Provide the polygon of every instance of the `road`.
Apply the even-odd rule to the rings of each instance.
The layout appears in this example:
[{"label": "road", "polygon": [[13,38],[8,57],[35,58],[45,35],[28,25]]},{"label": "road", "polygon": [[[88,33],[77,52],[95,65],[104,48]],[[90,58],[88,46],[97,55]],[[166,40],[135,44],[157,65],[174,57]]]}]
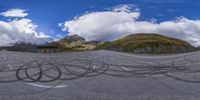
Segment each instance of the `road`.
[{"label": "road", "polygon": [[200,100],[200,52],[195,52],[182,54],[166,55],[138,55],[101,50],[99,51],[71,52],[50,54],[34,53],[16,52],[0,51],[0,100]]}]

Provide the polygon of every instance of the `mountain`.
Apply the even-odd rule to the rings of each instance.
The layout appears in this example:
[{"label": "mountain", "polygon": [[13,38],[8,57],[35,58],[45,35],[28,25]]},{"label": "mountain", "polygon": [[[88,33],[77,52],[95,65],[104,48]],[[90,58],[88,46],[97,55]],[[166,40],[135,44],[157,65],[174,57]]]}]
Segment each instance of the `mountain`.
[{"label": "mountain", "polygon": [[10,45],[12,46],[8,46],[0,47],[0,50],[4,50],[13,51],[18,51],[31,52],[36,52],[37,48],[37,45],[36,45],[29,43],[19,42],[21,43],[17,43]]},{"label": "mountain", "polygon": [[94,45],[95,46],[100,43],[102,42],[100,41],[87,41],[87,44]]},{"label": "mountain", "polygon": [[92,44],[91,44],[84,39],[84,38],[77,35],[69,35],[71,36],[67,36],[60,40],[46,44],[49,45],[57,45],[59,47],[59,51],[80,51],[91,50],[95,48],[96,46]]},{"label": "mountain", "polygon": [[[199,47],[198,49],[194,47],[185,41],[169,37],[156,34],[145,34],[141,33],[139,34],[135,34],[126,36],[117,40],[109,42],[91,41],[86,41],[84,38],[77,35],[73,35],[64,37],[64,38],[57,41],[51,42],[44,45],[42,46],[52,46],[50,45],[58,46],[58,51],[62,52],[65,51],[77,51],[96,50],[102,49],[109,50],[124,52],[137,53],[155,54],[174,53],[178,53],[189,52],[197,50],[199,50]],[[29,43],[17,43],[10,46],[4,47],[0,47],[0,50],[19,51],[36,52],[37,48],[38,45],[34,45]]]},{"label": "mountain", "polygon": [[58,41],[63,42],[69,43],[76,42],[85,42],[86,40],[84,38],[77,35],[69,35],[71,36],[67,36],[60,40]]},{"label": "mountain", "polygon": [[127,36],[112,42],[107,42],[101,43],[97,45],[96,49],[103,49],[117,51],[135,53],[146,53],[155,54],[172,53],[179,53],[195,51],[195,47],[194,47],[190,44],[185,41],[169,37],[156,34],[147,34],[139,33],[141,34],[137,34],[129,35]]}]

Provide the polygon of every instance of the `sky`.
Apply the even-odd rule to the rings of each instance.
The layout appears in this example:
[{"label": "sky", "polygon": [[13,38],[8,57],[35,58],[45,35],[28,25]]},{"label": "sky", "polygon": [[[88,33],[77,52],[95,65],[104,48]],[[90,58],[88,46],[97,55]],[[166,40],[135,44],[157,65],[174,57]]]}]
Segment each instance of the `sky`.
[{"label": "sky", "polygon": [[77,34],[83,37],[89,41],[93,40],[102,41],[109,41],[117,39],[130,34],[143,33],[156,33],[184,40],[190,43],[195,46],[200,46],[200,15],[199,11],[200,7],[200,1],[196,0],[56,0],[19,0],[21,1],[13,0],[0,0],[0,46],[6,46],[11,45],[15,43],[22,42],[37,44],[40,44],[59,39],[65,36]]}]

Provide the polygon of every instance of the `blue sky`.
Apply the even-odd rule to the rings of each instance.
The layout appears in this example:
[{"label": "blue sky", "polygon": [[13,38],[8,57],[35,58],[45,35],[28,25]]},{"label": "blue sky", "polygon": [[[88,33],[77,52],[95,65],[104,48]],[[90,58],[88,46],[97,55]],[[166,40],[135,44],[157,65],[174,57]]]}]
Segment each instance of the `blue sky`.
[{"label": "blue sky", "polygon": [[64,35],[67,33],[61,31],[60,27],[58,27],[58,23],[73,19],[73,17],[83,14],[86,12],[99,11],[103,11],[114,6],[121,4],[133,4],[138,6],[141,10],[142,15],[140,19],[143,20],[148,20],[152,18],[154,18],[158,20],[158,21],[169,20],[175,19],[176,17],[183,16],[187,18],[194,19],[199,19],[200,15],[199,11],[200,7],[200,1],[196,0],[57,0],[59,1],[51,0],[22,0],[18,1],[8,0],[2,0],[0,4],[0,12],[6,11],[6,10],[14,8],[27,9],[29,14],[28,18],[32,19],[34,23],[38,24],[40,26],[39,29],[44,32],[53,36],[57,36],[55,34],[59,33],[60,34]]},{"label": "blue sky", "polygon": [[[46,35],[48,35],[52,37],[52,38],[56,38],[57,34],[64,36],[71,32],[67,31],[69,30],[62,31],[62,28],[57,25],[60,23],[65,23],[66,21],[70,21],[74,20],[74,17],[78,17],[94,12],[99,12],[110,11],[114,7],[120,5],[132,5],[133,9],[134,9],[138,8],[139,10],[140,15],[137,19],[137,21],[150,21],[155,20],[157,24],[162,22],[169,21],[175,21],[178,17],[182,17],[186,18],[190,20],[200,20],[200,15],[199,11],[200,7],[200,1],[196,0],[56,0],[58,1],[52,0],[17,0],[1,0],[0,3],[0,13],[6,11],[10,9],[21,9],[25,10],[28,14],[27,18],[31,20],[34,24],[38,25],[37,30],[42,32]],[[4,16],[0,16],[0,20],[2,21],[6,21],[9,19]],[[13,18],[8,18],[11,19],[15,19]]]}]

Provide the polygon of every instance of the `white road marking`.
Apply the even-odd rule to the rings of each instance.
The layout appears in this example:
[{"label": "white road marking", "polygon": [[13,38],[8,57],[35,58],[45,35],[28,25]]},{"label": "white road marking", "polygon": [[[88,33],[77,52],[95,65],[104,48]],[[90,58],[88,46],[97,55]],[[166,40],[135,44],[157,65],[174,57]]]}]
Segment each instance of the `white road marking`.
[{"label": "white road marking", "polygon": [[12,64],[8,64],[8,67],[12,70],[13,69],[11,65]]},{"label": "white road marking", "polygon": [[127,71],[129,71],[129,69],[125,67],[120,67],[123,69]]},{"label": "white road marking", "polygon": [[94,68],[97,66],[93,65],[92,69],[96,69]]},{"label": "white road marking", "polygon": [[42,85],[34,83],[26,83],[26,84],[37,87],[46,88],[64,88],[68,86],[66,85],[60,85],[54,86]]}]

